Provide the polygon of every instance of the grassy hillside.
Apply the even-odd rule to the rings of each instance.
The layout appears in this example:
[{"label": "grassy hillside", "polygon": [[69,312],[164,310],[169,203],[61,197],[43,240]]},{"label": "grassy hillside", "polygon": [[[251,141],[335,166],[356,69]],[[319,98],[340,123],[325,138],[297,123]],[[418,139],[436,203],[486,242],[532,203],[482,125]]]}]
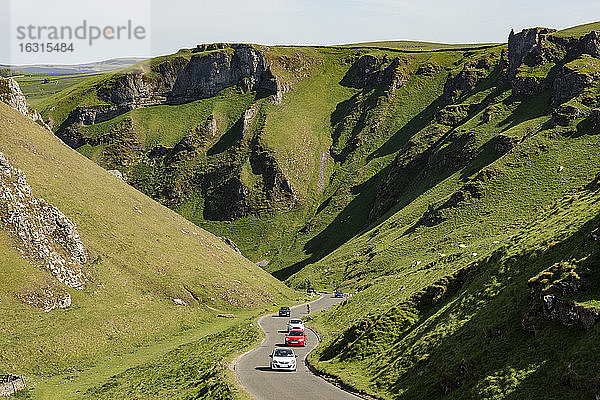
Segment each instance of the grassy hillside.
[{"label": "grassy hillside", "polygon": [[[86,267],[94,281],[83,290],[68,289],[74,302],[71,308],[44,313],[22,303],[14,294],[27,289],[34,290],[47,282],[50,276],[26,262],[13,247],[13,238],[4,231],[0,232],[0,267],[2,274],[0,289],[2,371],[25,375],[34,390],[27,395],[36,398],[84,398],[84,391],[95,385],[101,386],[111,376],[151,361],[156,362],[167,351],[185,343],[210,342],[205,336],[227,329],[251,329],[244,319],[260,312],[266,304],[291,298],[293,292],[231,249],[220,240],[145,196],[67,147],[51,134],[4,104],[0,104],[0,147],[4,155],[17,167],[24,171],[35,194],[56,206],[77,224],[82,240],[92,260]],[[206,373],[227,354],[223,352],[205,361]],[[236,319],[216,318],[222,312],[236,314]],[[177,306],[172,298],[183,299],[189,306]],[[173,391],[182,383],[176,380],[171,383]]]},{"label": "grassy hillside", "polygon": [[[600,393],[597,356],[598,324],[579,321],[580,315],[590,315],[590,321],[598,321],[598,246],[595,237],[600,215],[596,160],[600,159],[598,125],[592,122],[600,101],[596,79],[570,94],[568,101],[559,95],[560,81],[572,71],[583,78],[597,75],[597,58],[576,55],[543,62],[559,64],[543,79],[557,79],[554,85],[520,97],[515,94],[521,71],[511,85],[492,73],[471,89],[452,98],[455,105],[445,106],[398,154],[374,203],[392,205],[373,215],[372,225],[330,254],[291,277],[288,283],[301,288],[308,282],[319,287],[341,287],[356,294],[332,312],[313,322],[325,339],[325,345],[310,358],[318,369],[360,389],[387,398],[471,398],[478,399],[563,398],[592,399]],[[590,27],[582,27],[553,35],[580,39]],[[565,120],[561,117],[566,110],[575,110]],[[547,68],[532,61],[531,68]],[[549,41],[543,44],[551,49],[555,42]],[[394,203],[384,202],[391,195]]]},{"label": "grassy hillside", "polygon": [[[539,211],[531,224],[469,262],[464,262],[461,270],[444,278],[435,278],[437,267],[415,272],[408,271],[382,279],[345,302],[332,312],[317,319],[314,324],[326,338],[325,343],[311,357],[311,362],[324,371],[337,376],[359,389],[377,394],[386,399],[452,398],[497,399],[592,399],[599,392],[598,357],[598,325],[588,331],[578,326],[565,327],[558,321],[547,321],[538,314],[538,299],[531,296],[532,282],[558,265],[576,269],[587,286],[584,292],[568,295],[577,307],[598,312],[598,243],[590,235],[600,224],[599,192],[597,183],[585,188],[578,188],[561,200]],[[414,290],[426,282],[435,282],[421,292]],[[550,279],[548,286],[562,287],[560,281]],[[350,329],[339,329],[351,325]]]},{"label": "grassy hillside", "polygon": [[[354,295],[336,309],[313,321],[326,342],[310,359],[315,367],[357,388],[385,398],[593,398],[600,393],[596,369],[599,310],[597,261],[598,181],[600,150],[600,48],[593,30],[596,23],[556,32],[535,29],[511,36],[512,47],[497,45],[465,49],[410,42],[413,51],[393,51],[384,42],[370,48],[256,47],[268,61],[278,91],[245,90],[246,82],[231,85],[216,95],[176,105],[160,105],[133,110],[101,123],[68,127],[86,144],[73,147],[108,169],[120,169],[130,184],[215,234],[232,238],[252,261],[268,260],[265,269],[294,288],[341,289]],[[66,110],[95,101],[103,85],[113,88],[115,76],[107,76],[56,95],[66,121]],[[153,73],[170,68],[179,55],[153,60]],[[230,54],[233,48],[210,50]]]}]

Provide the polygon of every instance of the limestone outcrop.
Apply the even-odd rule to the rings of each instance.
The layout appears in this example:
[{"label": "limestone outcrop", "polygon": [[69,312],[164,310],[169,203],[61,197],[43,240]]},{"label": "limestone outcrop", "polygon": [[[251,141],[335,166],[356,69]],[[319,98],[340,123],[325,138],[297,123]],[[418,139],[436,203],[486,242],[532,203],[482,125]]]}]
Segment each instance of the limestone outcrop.
[{"label": "limestone outcrop", "polygon": [[48,129],[48,126],[44,123],[40,114],[28,104],[25,97],[16,81],[11,78],[6,78],[0,77],[0,100],[21,113],[31,120]]},{"label": "limestone outcrop", "polygon": [[573,300],[569,297],[585,289],[586,283],[585,279],[589,272],[586,268],[578,267],[574,262],[561,262],[553,265],[529,280],[530,296],[533,303],[532,308],[523,319],[523,329],[533,332],[538,331],[534,319],[539,315],[546,319],[558,322],[566,326],[575,326],[586,329],[591,329],[600,319],[600,312],[592,307],[588,307]]},{"label": "limestone outcrop", "polygon": [[50,272],[57,279],[69,287],[82,289],[88,280],[82,266],[87,262],[87,253],[77,231],[77,226],[57,208],[44,200],[34,196],[23,172],[13,167],[7,159],[0,152],[0,227],[9,231],[17,238],[18,246],[23,256],[35,265]]},{"label": "limestone outcrop", "polygon": [[542,52],[542,42],[545,36],[550,33],[556,32],[555,29],[540,27],[521,30],[523,31],[515,34],[514,31],[511,31],[508,39],[508,58],[509,62],[508,67],[508,74],[509,78],[514,77],[518,67],[525,62],[527,58],[538,57]]},{"label": "limestone outcrop", "polygon": [[220,45],[217,51],[199,52],[195,50],[189,55],[176,55],[169,59],[153,65],[142,64],[140,67],[116,76],[105,82],[97,88],[97,97],[105,103],[91,107],[79,107],[73,110],[65,122],[59,128],[59,134],[71,125],[90,125],[102,122],[134,109],[161,104],[180,104],[214,96],[223,89],[233,86],[238,86],[245,91],[263,89],[274,95],[278,93],[279,85],[272,73],[267,58],[253,46],[244,44]]}]

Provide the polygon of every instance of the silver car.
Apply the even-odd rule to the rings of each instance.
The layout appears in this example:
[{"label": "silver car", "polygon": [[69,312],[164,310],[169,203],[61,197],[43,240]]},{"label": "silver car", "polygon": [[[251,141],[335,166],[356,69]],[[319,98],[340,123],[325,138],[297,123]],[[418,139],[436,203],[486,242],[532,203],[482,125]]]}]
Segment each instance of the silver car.
[{"label": "silver car", "polygon": [[305,329],[303,321],[300,319],[290,319],[287,325],[287,329],[288,331],[297,330],[301,330],[303,331]]},{"label": "silver car", "polygon": [[269,357],[271,358],[270,366],[272,370],[279,370],[296,371],[296,360],[297,356],[292,349],[284,348],[276,348]]}]

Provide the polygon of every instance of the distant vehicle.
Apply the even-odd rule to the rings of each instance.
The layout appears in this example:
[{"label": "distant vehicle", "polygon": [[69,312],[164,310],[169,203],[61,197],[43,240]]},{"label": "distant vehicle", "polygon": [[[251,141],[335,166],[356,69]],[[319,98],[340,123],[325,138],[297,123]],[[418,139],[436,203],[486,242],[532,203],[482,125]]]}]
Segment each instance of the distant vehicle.
[{"label": "distant vehicle", "polygon": [[304,331],[304,324],[302,320],[300,319],[290,319],[287,325],[287,328],[289,332],[293,331],[294,330],[300,330]]},{"label": "distant vehicle", "polygon": [[285,345],[290,346],[306,346],[307,342],[308,342],[308,338],[304,331],[300,330],[292,330],[286,335],[285,340]]},{"label": "distant vehicle", "polygon": [[317,294],[316,289],[315,291],[314,287],[310,287],[307,289],[307,293],[310,294]]},{"label": "distant vehicle", "polygon": [[291,308],[283,306],[285,307],[280,307],[278,315],[280,316],[278,317],[290,317],[290,309]]},{"label": "distant vehicle", "polygon": [[344,298],[344,295],[342,291],[340,290],[335,290],[334,295],[335,298]]},{"label": "distant vehicle", "polygon": [[296,371],[296,360],[297,356],[292,349],[282,348],[276,348],[270,355],[271,360],[270,365],[272,370],[283,370]]}]

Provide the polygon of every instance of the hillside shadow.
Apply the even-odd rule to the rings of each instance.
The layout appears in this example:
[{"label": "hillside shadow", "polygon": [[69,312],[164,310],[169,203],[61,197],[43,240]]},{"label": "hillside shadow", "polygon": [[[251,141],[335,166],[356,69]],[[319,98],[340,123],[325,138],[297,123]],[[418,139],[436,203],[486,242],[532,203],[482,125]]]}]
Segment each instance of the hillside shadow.
[{"label": "hillside shadow", "polygon": [[551,90],[547,90],[540,94],[539,96],[521,101],[513,96],[511,96],[504,101],[504,104],[508,107],[519,101],[520,103],[513,112],[497,125],[502,128],[502,133],[522,123],[545,115],[549,113],[551,94]]},{"label": "hillside shadow", "polygon": [[414,117],[395,133],[380,147],[367,157],[367,163],[376,158],[384,157],[397,152],[408,143],[409,139],[422,130],[431,122],[435,114],[444,104],[442,97],[440,96]]},{"label": "hillside shadow", "polygon": [[464,182],[468,181],[470,177],[476,174],[500,158],[507,153],[502,153],[496,150],[497,137],[493,137],[481,146],[477,154],[466,167],[462,169],[460,179]]},{"label": "hillside shadow", "polygon": [[[597,226],[600,214],[589,220],[576,231],[554,246],[539,251],[534,248],[524,253],[495,261],[489,258],[483,269],[473,270],[471,280],[463,284],[453,296],[431,306],[430,311],[424,311],[424,319],[411,330],[422,330],[424,324],[433,327],[443,326],[448,319],[467,320],[462,326],[436,343],[434,347],[427,349],[429,362],[425,363],[414,363],[397,379],[390,389],[391,393],[401,393],[408,398],[441,398],[444,394],[441,388],[448,387],[452,389],[447,395],[453,398],[469,398],[473,388],[483,382],[486,378],[512,370],[525,371],[538,364],[538,368],[517,384],[507,399],[519,399],[532,398],[532,393],[540,393],[540,387],[548,391],[536,398],[561,398],[559,394],[567,391],[573,393],[573,389],[566,386],[557,376],[564,376],[564,368],[576,359],[574,349],[580,348],[596,333],[575,327],[566,327],[557,322],[541,320],[540,330],[537,335],[524,331],[521,325],[522,315],[530,310],[531,301],[526,283],[533,276],[575,250],[580,249],[582,241],[589,240],[589,234]],[[504,288],[491,297],[487,297],[489,285],[494,285],[503,281]],[[429,385],[415,385],[416,380]],[[409,342],[404,345],[411,347],[416,343]],[[435,315],[437,309],[443,311]]]},{"label": "hillside shadow", "polygon": [[207,150],[206,154],[209,156],[215,155],[223,152],[235,145],[238,141],[242,139],[243,123],[244,118],[240,117],[233,126],[230,127],[219,139],[216,143]]},{"label": "hillside shadow", "polygon": [[384,169],[365,182],[351,188],[351,193],[357,196],[345,206],[345,207],[333,220],[327,227],[306,243],[304,247],[304,253],[310,256],[303,260],[273,273],[275,277],[281,280],[285,280],[309,264],[315,263],[364,230],[368,216],[376,194],[376,190],[382,178],[388,169]]}]

